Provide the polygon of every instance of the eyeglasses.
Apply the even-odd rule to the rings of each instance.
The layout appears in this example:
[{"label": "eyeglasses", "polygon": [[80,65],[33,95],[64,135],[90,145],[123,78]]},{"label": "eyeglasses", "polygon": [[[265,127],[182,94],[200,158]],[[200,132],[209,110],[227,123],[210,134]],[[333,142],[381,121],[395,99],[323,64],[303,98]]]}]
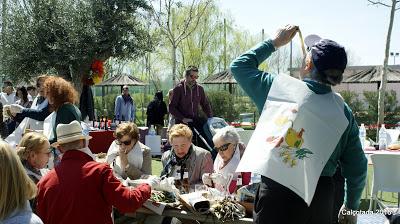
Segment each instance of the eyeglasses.
[{"label": "eyeglasses", "polygon": [[226,151],[231,143],[227,143],[219,147],[214,147],[214,148],[217,152],[222,151],[220,152],[225,151]]},{"label": "eyeglasses", "polygon": [[123,144],[127,146],[131,144],[132,143],[132,139],[125,141],[115,140],[115,143],[118,145],[122,145]]}]

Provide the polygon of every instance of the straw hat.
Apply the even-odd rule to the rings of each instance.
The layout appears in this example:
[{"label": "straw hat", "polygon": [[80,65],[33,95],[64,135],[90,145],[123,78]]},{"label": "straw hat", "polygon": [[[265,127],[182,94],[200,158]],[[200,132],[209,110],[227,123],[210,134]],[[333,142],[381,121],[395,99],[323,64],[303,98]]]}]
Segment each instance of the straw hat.
[{"label": "straw hat", "polygon": [[55,147],[61,144],[72,142],[77,140],[84,139],[88,140],[92,138],[91,136],[84,135],[82,131],[82,128],[79,122],[75,120],[68,124],[59,124],[56,129],[57,138],[57,142],[53,143],[52,146]]}]

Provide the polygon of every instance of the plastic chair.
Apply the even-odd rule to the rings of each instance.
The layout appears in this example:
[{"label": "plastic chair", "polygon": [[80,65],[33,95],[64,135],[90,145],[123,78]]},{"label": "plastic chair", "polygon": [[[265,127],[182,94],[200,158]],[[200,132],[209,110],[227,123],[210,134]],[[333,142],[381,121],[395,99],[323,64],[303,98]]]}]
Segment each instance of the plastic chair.
[{"label": "plastic chair", "polygon": [[370,156],[373,164],[373,183],[371,193],[370,205],[369,210],[376,210],[376,204],[378,204],[381,209],[385,209],[387,206],[380,201],[377,196],[378,191],[393,192],[400,192],[400,155],[386,154],[375,154]]}]

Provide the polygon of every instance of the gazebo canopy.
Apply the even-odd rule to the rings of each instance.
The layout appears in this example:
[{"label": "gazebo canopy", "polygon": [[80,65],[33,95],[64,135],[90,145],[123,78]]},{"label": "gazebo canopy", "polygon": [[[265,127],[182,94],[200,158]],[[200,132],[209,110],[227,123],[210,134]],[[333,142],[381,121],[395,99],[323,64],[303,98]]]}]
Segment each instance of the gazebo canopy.
[{"label": "gazebo canopy", "polygon": [[99,86],[121,86],[125,85],[132,86],[144,86],[149,85],[137,78],[130,75],[125,74],[121,74],[112,77],[106,80],[99,84],[96,85]]},{"label": "gazebo canopy", "polygon": [[233,76],[232,75],[231,71],[228,69],[226,70],[225,70],[210,76],[205,79],[200,83],[207,84],[235,84],[237,83]]},{"label": "gazebo canopy", "polygon": [[[347,66],[343,74],[343,79],[342,83],[380,83],[381,73],[383,66],[379,65],[371,65],[369,66]],[[387,81],[388,83],[400,82],[400,65],[388,65]],[[293,68],[290,74],[294,77],[298,77],[300,72],[300,68]]]},{"label": "gazebo canopy", "polygon": [[[378,83],[381,81],[381,77],[383,66],[350,66],[354,68],[353,69],[351,73],[349,69],[346,69],[344,76],[343,83]],[[398,82],[400,82],[400,66],[398,65],[390,65],[392,66],[388,66],[387,77],[387,82],[393,83]]]}]

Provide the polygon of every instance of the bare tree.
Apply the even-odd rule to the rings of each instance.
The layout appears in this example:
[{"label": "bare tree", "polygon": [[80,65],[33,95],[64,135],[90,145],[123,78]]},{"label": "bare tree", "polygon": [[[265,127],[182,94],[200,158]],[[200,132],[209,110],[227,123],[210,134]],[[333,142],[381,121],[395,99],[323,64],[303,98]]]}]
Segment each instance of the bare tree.
[{"label": "bare tree", "polygon": [[391,0],[391,5],[387,3],[386,4],[384,0],[382,1],[375,1],[369,0],[367,1],[374,5],[379,5],[391,8],[390,18],[388,30],[386,40],[385,54],[382,72],[381,77],[381,84],[379,89],[378,106],[378,118],[377,125],[378,123],[378,128],[379,130],[379,125],[384,123],[384,106],[385,94],[387,82],[387,71],[389,54],[391,38],[392,31],[394,20],[395,11],[399,9],[400,7],[396,8],[396,4],[400,2],[399,0]]},{"label": "bare tree", "polygon": [[[152,14],[162,33],[166,37],[168,41],[171,45],[172,67],[172,76],[173,84],[176,85],[176,71],[177,49],[181,42],[184,40],[196,30],[198,25],[201,18],[212,1],[213,0],[191,0],[187,6],[184,6],[181,1],[167,0],[157,0],[158,6],[152,5],[153,7]],[[178,15],[175,13],[175,9],[179,9],[187,7],[186,13],[183,15]]]}]

